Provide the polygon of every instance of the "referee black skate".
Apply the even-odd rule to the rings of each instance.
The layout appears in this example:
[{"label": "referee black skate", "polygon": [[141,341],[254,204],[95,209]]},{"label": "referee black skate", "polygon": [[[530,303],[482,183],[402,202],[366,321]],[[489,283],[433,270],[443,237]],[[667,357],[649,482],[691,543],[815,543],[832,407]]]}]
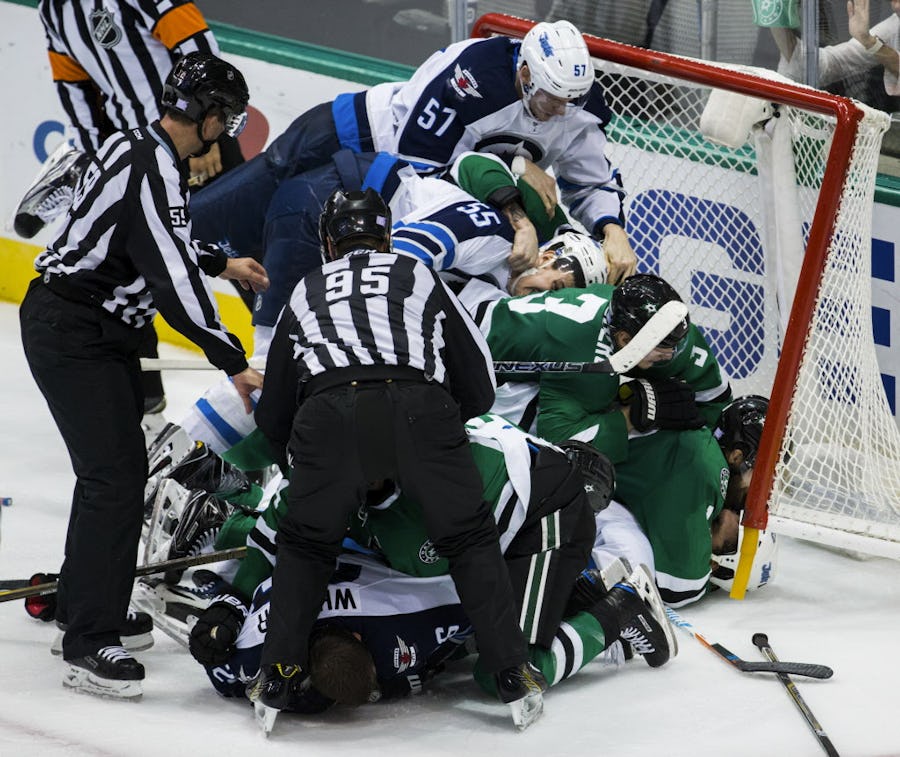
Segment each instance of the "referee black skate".
[{"label": "referee black skate", "polygon": [[122,647],[121,635],[134,579],[148,465],[141,422],[144,401],[138,353],[142,330],[159,308],[168,323],[203,349],[209,361],[229,375],[250,413],[250,393],[262,385],[262,375],[248,366],[240,341],[223,326],[204,273],[245,281],[256,289],[268,286],[263,268],[251,259],[228,259],[221,250],[201,250],[191,240],[187,201],[187,178],[182,161],[227,130],[234,134],[243,125],[249,94],[241,73],[231,65],[207,53],[193,53],[179,60],[168,77],[162,101],[166,114],[148,126],[115,133],[104,143],[81,178],[73,204],[57,238],[35,261],[39,277],[31,282],[20,311],[23,344],[31,372],[45,398],[69,452],[76,478],[59,587],[56,619],[66,627],[61,650],[66,662],[63,685],[90,693],[119,698],[139,698],[145,669]]},{"label": "referee black skate", "polygon": [[527,645],[519,626],[509,575],[501,554],[495,522],[482,496],[482,483],[467,442],[463,421],[490,409],[495,388],[490,353],[479,331],[436,275],[414,257],[390,252],[391,213],[383,200],[372,188],[361,192],[335,191],[325,203],[319,226],[326,263],[300,280],[281,316],[268,357],[265,387],[256,411],[257,424],[277,448],[287,448],[291,465],[287,513],[279,525],[271,607],[259,678],[248,689],[262,726],[268,732],[278,710],[284,709],[307,676],[309,638],[338,556],[349,516],[364,504],[369,483],[386,478],[397,481],[406,494],[422,505],[426,529],[439,555],[446,557],[464,609],[472,622],[485,671],[496,674],[501,699],[538,716],[546,683],[539,672],[527,662]]}]

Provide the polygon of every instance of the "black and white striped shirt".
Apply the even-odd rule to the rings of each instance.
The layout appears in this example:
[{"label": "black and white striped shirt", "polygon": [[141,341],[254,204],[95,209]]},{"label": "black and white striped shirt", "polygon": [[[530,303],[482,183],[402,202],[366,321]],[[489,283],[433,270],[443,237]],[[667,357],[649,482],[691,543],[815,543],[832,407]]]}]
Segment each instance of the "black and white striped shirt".
[{"label": "black and white striped shirt", "polygon": [[59,235],[34,263],[50,288],[96,305],[135,328],[147,324],[158,309],[170,325],[203,349],[211,363],[233,375],[248,367],[240,341],[225,329],[201,265],[208,274],[217,274],[224,268],[225,256],[201,253],[190,237],[190,223],[187,211],[187,183],[174,145],[158,121],[147,127],[116,133],[103,144],[84,173],[76,191],[75,200]]},{"label": "black and white striped shirt", "polygon": [[[460,405],[463,420],[487,412],[494,399],[495,384],[491,356],[483,336],[447,287],[432,270],[411,256],[360,249],[307,274],[298,284],[280,317],[267,359],[266,386],[257,411],[257,423],[271,440],[287,441],[295,405],[299,381],[333,370],[386,366],[414,368],[447,388]],[[276,417],[274,427],[264,428],[269,413]]]},{"label": "black and white striped shirt", "polygon": [[[40,0],[39,12],[46,34],[52,75],[63,107],[72,124],[76,146],[89,153],[96,150],[110,129],[103,127],[105,115],[114,130],[144,126],[160,117],[159,103],[165,80],[176,59],[195,50],[219,54],[218,46],[199,9],[189,0]],[[106,98],[101,105],[99,95]]]}]

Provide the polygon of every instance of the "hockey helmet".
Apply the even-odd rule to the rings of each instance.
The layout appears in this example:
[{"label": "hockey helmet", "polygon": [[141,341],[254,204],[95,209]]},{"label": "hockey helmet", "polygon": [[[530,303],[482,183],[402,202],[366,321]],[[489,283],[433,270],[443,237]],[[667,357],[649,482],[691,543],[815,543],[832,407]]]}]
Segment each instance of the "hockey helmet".
[{"label": "hockey helmet", "polygon": [[752,469],[755,463],[764,425],[769,402],[767,398],[757,395],[747,395],[735,399],[723,409],[714,429],[713,433],[726,457],[731,450],[738,449],[743,453],[742,472]]},{"label": "hockey helmet", "polygon": [[570,231],[555,236],[541,247],[541,251],[552,251],[558,256],[553,267],[563,270],[572,270],[575,281],[575,287],[581,288],[591,284],[606,282],[607,265],[605,256],[601,245],[589,236]]},{"label": "hockey helmet", "polygon": [[161,103],[163,107],[181,113],[200,126],[211,108],[218,107],[224,111],[225,131],[229,136],[236,137],[242,132],[247,120],[246,107],[249,100],[249,91],[243,75],[236,67],[211,54],[203,52],[192,52],[179,59],[173,67],[165,83]]},{"label": "hockey helmet", "polygon": [[[378,192],[371,188],[360,191],[346,191],[339,189],[332,193],[326,201],[319,222],[319,232],[323,247],[323,257],[334,260],[342,256],[335,248],[343,242],[356,239],[372,239],[378,242],[389,242],[391,237],[391,212],[387,204]],[[330,251],[325,241],[330,241],[334,247]]]},{"label": "hockey helmet", "polygon": [[[662,278],[652,274],[635,274],[628,278],[614,290],[608,310],[608,323],[613,334],[619,331],[625,331],[633,337],[662,306],[670,301],[682,301],[675,289]],[[684,319],[659,344],[660,348],[674,348],[688,333],[690,319],[687,314]]]},{"label": "hockey helmet", "polygon": [[615,486],[615,470],[609,459],[592,445],[574,439],[570,439],[559,444],[560,448],[564,451],[567,457],[580,471],[584,480],[584,487],[590,506],[595,513],[599,512],[607,507],[612,497]]},{"label": "hockey helmet", "polygon": [[[756,590],[770,582],[773,578],[775,572],[777,560],[777,542],[775,533],[767,531],[760,531],[757,549],[751,568],[747,590]],[[735,552],[724,555],[712,555],[712,559],[717,563],[717,567],[711,572],[710,582],[715,585],[730,592],[740,556],[741,545],[745,534],[744,526],[739,526],[737,547]]]},{"label": "hockey helmet", "polygon": [[594,69],[587,46],[582,35],[574,25],[567,21],[562,20],[553,23],[545,22],[537,23],[525,36],[520,47],[519,70],[526,64],[530,78],[528,82],[522,82],[524,104],[527,110],[531,99],[539,90],[551,96],[569,101],[573,107],[584,106],[594,80]]}]

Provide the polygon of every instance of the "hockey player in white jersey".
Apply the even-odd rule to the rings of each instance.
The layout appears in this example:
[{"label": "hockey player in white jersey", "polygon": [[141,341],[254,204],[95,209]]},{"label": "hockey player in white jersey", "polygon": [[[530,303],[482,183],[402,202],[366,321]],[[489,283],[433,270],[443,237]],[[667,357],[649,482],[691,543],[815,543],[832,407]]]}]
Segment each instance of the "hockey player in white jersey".
[{"label": "hockey player in white jersey", "polygon": [[[515,294],[602,283],[608,275],[602,248],[587,235],[566,231],[553,237],[542,246],[533,262],[515,249],[522,236],[544,240],[556,230],[571,228],[564,210],[555,207],[553,220],[538,218],[544,209],[532,189],[514,177],[497,157],[467,152],[454,162],[451,181],[415,175],[404,163],[382,153],[376,155],[336,153],[331,167],[322,167],[284,182],[278,193],[292,184],[297,196],[287,204],[295,218],[288,223],[297,237],[288,241],[284,226],[264,259],[274,286],[258,297],[254,315],[254,359],[264,360],[277,316],[297,281],[313,266],[309,226],[319,202],[312,188],[318,182],[358,181],[364,184],[379,183],[389,200],[395,219],[391,242],[395,252],[411,255],[451,280],[463,281],[474,277]],[[210,388],[190,409],[180,424],[192,439],[206,443],[216,454],[224,454],[253,432],[256,423],[245,413],[233,388],[226,380]],[[238,449],[234,463],[243,460]]]},{"label": "hockey player in white jersey", "polygon": [[[577,220],[603,245],[613,284],[634,272],[637,260],[625,234],[621,178],[605,156],[606,138],[603,130],[612,114],[595,79],[590,56],[581,34],[570,22],[538,23],[521,42],[504,37],[461,41],[435,53],[417,69],[409,82],[384,83],[355,94],[343,94],[302,114],[260,155],[227,175],[192,200],[191,211],[195,234],[204,241],[219,243],[255,256],[261,255],[263,228],[268,205],[279,184],[287,178],[325,164],[336,151],[346,147],[356,152],[384,151],[399,156],[424,173],[442,171],[465,151],[494,152],[538,190],[550,215],[558,190]],[[553,168],[556,184],[541,169]]]}]

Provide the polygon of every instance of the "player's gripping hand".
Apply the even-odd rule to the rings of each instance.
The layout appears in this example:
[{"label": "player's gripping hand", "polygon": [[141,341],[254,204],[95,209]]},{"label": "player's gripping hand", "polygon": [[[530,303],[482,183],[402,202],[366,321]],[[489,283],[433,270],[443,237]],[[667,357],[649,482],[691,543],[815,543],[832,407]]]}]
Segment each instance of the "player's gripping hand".
[{"label": "player's gripping hand", "polygon": [[705,423],[697,407],[694,392],[686,383],[670,378],[642,379],[627,382],[619,388],[619,398],[622,403],[628,405],[631,423],[636,430],[642,433],[658,429],[684,430],[701,428]]},{"label": "player's gripping hand", "polygon": [[193,657],[203,665],[220,665],[225,663],[230,657],[241,628],[248,614],[247,608],[242,600],[230,594],[217,596],[200,616],[191,631],[189,639],[189,650]]}]

